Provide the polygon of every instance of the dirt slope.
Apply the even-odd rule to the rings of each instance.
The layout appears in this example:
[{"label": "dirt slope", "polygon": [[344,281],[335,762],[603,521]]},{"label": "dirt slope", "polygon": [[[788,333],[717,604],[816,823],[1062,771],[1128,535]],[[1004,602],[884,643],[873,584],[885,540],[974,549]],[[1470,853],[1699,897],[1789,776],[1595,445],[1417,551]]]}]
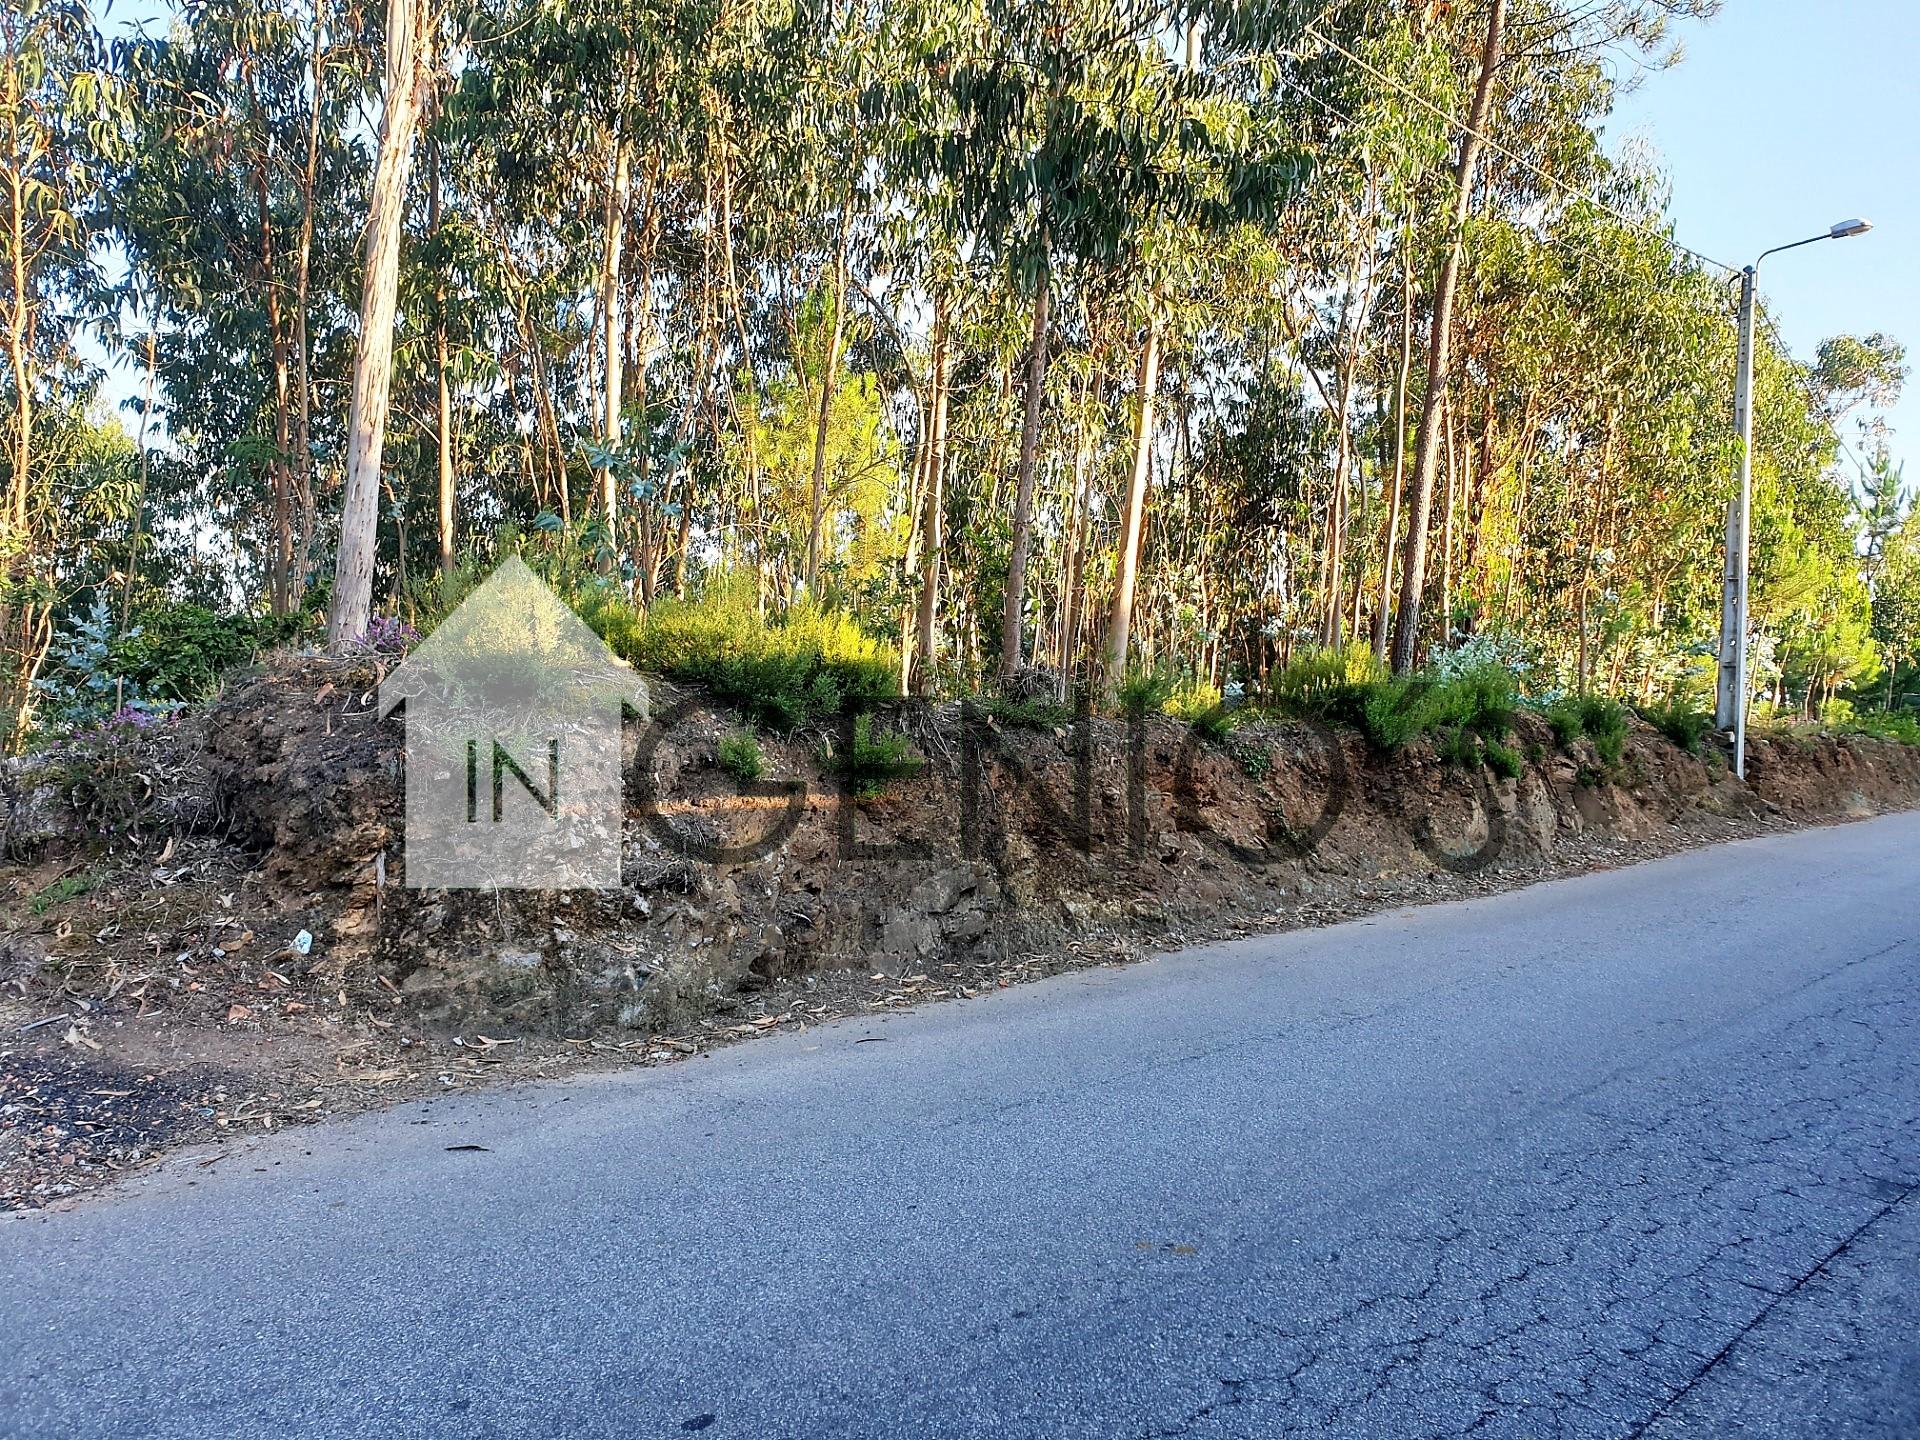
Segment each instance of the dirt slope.
[{"label": "dirt slope", "polygon": [[1044,732],[1007,728],[958,705],[903,707],[884,722],[911,737],[924,769],[867,799],[820,757],[851,738],[830,732],[766,741],[767,778],[743,786],[717,768],[715,748],[737,718],[660,686],[652,724],[631,724],[621,889],[565,893],[409,890],[402,829],[404,719],[375,719],[376,663],[307,659],[274,667],[171,737],[159,831],[108,853],[83,842],[46,769],[14,768],[0,797],[0,824],[14,860],[0,874],[0,1206],[45,1203],[186,1140],[258,1129],[424,1092],[613,1058],[662,1063],[775,1028],[972,993],[1074,965],[1106,962],[1209,937],[1325,922],[1372,909],[1468,894],[1784,825],[1827,822],[1920,803],[1920,751],[1871,740],[1756,743],[1749,786],[1637,725],[1623,765],[1609,771],[1585,744],[1563,754],[1544,724],[1522,716],[1516,742],[1528,765],[1513,781],[1447,766],[1424,744],[1381,756],[1358,737],[1305,725],[1247,726],[1219,746],[1168,719],[1090,720]]}]

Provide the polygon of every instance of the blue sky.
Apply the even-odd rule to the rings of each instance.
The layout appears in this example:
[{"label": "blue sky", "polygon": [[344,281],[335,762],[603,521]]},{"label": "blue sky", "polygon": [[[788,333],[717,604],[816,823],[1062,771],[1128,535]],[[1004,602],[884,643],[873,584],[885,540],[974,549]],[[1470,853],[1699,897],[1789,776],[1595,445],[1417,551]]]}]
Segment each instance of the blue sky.
[{"label": "blue sky", "polygon": [[[1731,265],[1750,264],[1760,251],[1822,231],[1835,220],[1864,215],[1877,227],[1867,236],[1808,247],[1768,260],[1760,284],[1784,336],[1802,360],[1829,334],[1884,331],[1908,344],[1910,356],[1920,362],[1920,160],[1912,140],[1920,102],[1920,5],[1908,0],[1727,0],[1719,18],[1679,28],[1686,54],[1679,66],[1647,76],[1637,92],[1622,99],[1605,131],[1615,147],[1633,135],[1652,143],[1671,174],[1677,239]],[[1920,455],[1920,381],[1918,374],[1891,418],[1895,456]]]}]

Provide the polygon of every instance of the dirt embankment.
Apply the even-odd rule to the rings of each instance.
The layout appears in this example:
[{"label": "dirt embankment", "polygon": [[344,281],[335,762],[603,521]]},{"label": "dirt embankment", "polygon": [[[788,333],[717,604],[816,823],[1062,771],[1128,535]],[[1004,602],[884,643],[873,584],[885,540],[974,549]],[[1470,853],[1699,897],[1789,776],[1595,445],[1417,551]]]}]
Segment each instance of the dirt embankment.
[{"label": "dirt embankment", "polygon": [[1755,743],[1747,785],[1636,723],[1622,764],[1608,768],[1584,741],[1565,753],[1542,722],[1522,716],[1515,743],[1528,762],[1517,780],[1446,765],[1425,744],[1381,756],[1356,736],[1306,725],[1246,726],[1219,745],[1168,719],[1089,720],[1044,731],[1010,728],[960,706],[904,706],[882,722],[910,737],[924,768],[863,799],[821,754],[847,754],[851,734],[823,732],[763,743],[765,776],[742,784],[717,765],[718,744],[739,722],[695,697],[657,688],[651,723],[630,722],[620,888],[555,893],[408,889],[406,882],[403,719],[377,720],[373,663],[303,660],[263,674],[172,735],[151,833],[107,853],[84,841],[52,769],[15,768],[0,799],[11,859],[0,875],[0,1206],[43,1203],[185,1140],[255,1130],[398,1097],[613,1057],[660,1063],[787,1025],[971,994],[1040,974],[1228,934],[1315,924],[1378,908],[1463,895],[1768,829],[1920,804],[1920,751],[1867,739]]}]

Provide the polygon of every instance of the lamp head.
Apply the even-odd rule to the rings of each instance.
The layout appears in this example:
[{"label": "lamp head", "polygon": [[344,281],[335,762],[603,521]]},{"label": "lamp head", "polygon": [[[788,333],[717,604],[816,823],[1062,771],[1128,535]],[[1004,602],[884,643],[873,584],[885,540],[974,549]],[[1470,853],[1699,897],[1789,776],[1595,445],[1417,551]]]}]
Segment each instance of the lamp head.
[{"label": "lamp head", "polygon": [[1845,238],[1862,234],[1872,229],[1872,223],[1865,219],[1855,218],[1837,222],[1830,227],[1829,238]]}]

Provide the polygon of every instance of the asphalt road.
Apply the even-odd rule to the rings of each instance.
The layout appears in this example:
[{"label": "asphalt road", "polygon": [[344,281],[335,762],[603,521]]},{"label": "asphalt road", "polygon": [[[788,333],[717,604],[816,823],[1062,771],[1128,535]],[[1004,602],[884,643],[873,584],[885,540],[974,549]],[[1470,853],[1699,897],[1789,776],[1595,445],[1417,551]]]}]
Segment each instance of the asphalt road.
[{"label": "asphalt road", "polygon": [[1738,844],[1480,901],[1396,913],[1328,930],[1221,945],[894,1017],[783,1036],[665,1069],[447,1100],[279,1137],[209,1169],[188,1166],[76,1211],[0,1223],[0,1430],[11,1436],[325,1436],[1088,1437],[1917,1437],[1920,1425],[1920,815]]}]

